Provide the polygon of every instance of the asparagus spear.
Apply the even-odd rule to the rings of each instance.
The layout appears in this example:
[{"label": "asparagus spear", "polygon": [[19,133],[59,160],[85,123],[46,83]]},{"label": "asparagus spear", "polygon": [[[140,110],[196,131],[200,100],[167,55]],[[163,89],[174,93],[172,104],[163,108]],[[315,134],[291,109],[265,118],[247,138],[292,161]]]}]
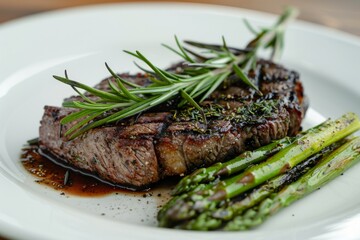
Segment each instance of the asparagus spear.
[{"label": "asparagus spear", "polygon": [[178,195],[185,192],[189,192],[197,188],[199,183],[205,183],[213,181],[219,177],[224,177],[232,175],[241,171],[245,169],[249,166],[263,161],[289,145],[297,139],[309,132],[317,129],[321,127],[324,123],[317,126],[299,134],[295,137],[287,137],[274,141],[269,144],[259,148],[252,151],[247,151],[241,154],[233,159],[223,163],[217,163],[209,167],[205,168],[201,168],[197,170],[191,174],[183,178],[176,186],[173,191],[172,195]]},{"label": "asparagus spear", "polygon": [[[214,186],[217,182],[211,182],[217,179],[221,175],[229,175],[240,171],[244,169],[250,165],[260,162],[264,160],[268,157],[274,154],[287,146],[297,138],[284,137],[283,139],[277,140],[267,145],[253,151],[247,151],[241,154],[237,157],[227,162],[223,163],[217,163],[207,168],[202,168],[185,177],[177,184],[172,193],[175,197],[174,197],[159,211],[158,216],[160,226],[167,225],[162,223],[162,222],[167,211],[181,199],[185,199],[185,193],[209,189]],[[180,198],[176,196],[182,194]]]},{"label": "asparagus spear", "polygon": [[329,155],[333,151],[345,143],[347,141],[339,141],[325,148],[318,153],[297,165],[286,173],[272,179],[249,193],[239,200],[233,200],[227,205],[213,211],[206,211],[202,213],[196,218],[179,225],[180,228],[191,230],[211,230],[220,228],[225,223],[231,220],[236,216],[240,214],[244,211],[252,207],[279,190],[285,186],[295,181],[313,167],[323,158]]},{"label": "asparagus spear", "polygon": [[212,209],[217,209],[219,205],[240,194],[270,179],[287,171],[296,165],[322,149],[360,129],[360,122],[358,116],[353,113],[348,113],[337,120],[328,122],[319,128],[306,134],[284,149],[271,157],[266,161],[251,167],[241,174],[235,176],[220,182],[213,187],[193,193],[189,193],[186,197],[181,197],[178,201],[172,202],[172,206],[168,207],[166,213],[163,213],[159,222],[164,223],[163,227],[168,225],[164,224],[169,221],[170,226],[175,222],[186,220],[196,217],[200,213]]},{"label": "asparagus spear", "polygon": [[262,203],[255,208],[247,210],[243,215],[237,217],[225,226],[225,230],[242,230],[254,227],[259,225],[265,221],[270,216],[299,199],[321,187],[329,181],[340,175],[343,172],[355,164],[360,161],[360,136],[342,146],[320,162],[319,165],[312,169],[298,180],[286,187],[273,197],[266,198]]},{"label": "asparagus spear", "polygon": [[219,176],[228,176],[232,174],[240,171],[244,169],[250,165],[260,162],[289,145],[289,144],[296,139],[287,137],[282,139],[275,141],[265,146],[259,148],[253,151],[247,151],[243,153],[231,160],[224,163],[217,163],[207,168],[202,168],[183,178],[176,186],[173,191],[172,195],[178,195],[182,193],[191,191],[196,188],[199,183],[206,182],[210,182],[215,180]]}]

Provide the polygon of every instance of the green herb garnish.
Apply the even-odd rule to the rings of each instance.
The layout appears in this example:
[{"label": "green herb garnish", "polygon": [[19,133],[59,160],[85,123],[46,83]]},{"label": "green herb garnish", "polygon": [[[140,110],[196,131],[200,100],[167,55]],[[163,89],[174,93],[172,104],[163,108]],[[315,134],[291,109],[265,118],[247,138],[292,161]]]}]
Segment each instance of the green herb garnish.
[{"label": "green herb garnish", "polygon": [[[185,60],[182,73],[163,70],[157,67],[139,51],[132,52],[124,51],[147,65],[150,69],[140,68],[149,74],[150,85],[144,86],[139,86],[120,77],[106,64],[107,69],[115,79],[115,83],[109,81],[110,91],[99,90],[69,79],[65,72],[65,77],[54,76],[54,78],[70,86],[82,97],[83,101],[64,102],[62,106],[80,109],[61,120],[62,124],[77,121],[66,133],[70,138],[74,138],[93,128],[129,117],[140,113],[174,98],[180,98],[179,107],[189,104],[202,113],[203,119],[206,123],[206,117],[200,103],[210,96],[230,75],[234,75],[261,96],[262,94],[253,82],[248,76],[248,72],[255,67],[257,60],[257,54],[260,49],[272,48],[272,57],[279,56],[282,50],[285,25],[297,14],[296,10],[289,8],[284,12],[275,25],[269,28],[264,28],[257,32],[251,27],[251,31],[256,34],[255,38],[247,45],[246,49],[240,49],[228,47],[224,38],[222,45],[205,44],[191,41],[184,41],[187,45],[207,51],[200,54],[183,46],[175,35],[177,49],[164,44],[164,46],[177,54]],[[82,89],[95,96],[96,101],[81,93],[78,89]],[[250,26],[246,21],[246,26]]]}]

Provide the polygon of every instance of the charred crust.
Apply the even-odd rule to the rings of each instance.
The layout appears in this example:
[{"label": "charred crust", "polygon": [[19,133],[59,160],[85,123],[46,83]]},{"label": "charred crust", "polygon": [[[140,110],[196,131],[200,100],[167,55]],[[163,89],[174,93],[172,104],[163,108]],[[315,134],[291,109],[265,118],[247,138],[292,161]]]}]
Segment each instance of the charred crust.
[{"label": "charred crust", "polygon": [[225,190],[222,189],[217,191],[216,190],[215,194],[214,194],[211,196],[209,198],[210,201],[216,200],[218,201],[225,200],[227,196],[227,194]]},{"label": "charred crust", "polygon": [[242,177],[242,178],[238,180],[238,183],[245,184],[250,184],[254,182],[255,180],[255,176],[251,173],[247,173],[247,174]]},{"label": "charred crust", "polygon": [[280,173],[286,173],[289,169],[290,171],[291,167],[289,163],[287,163],[281,168]]}]

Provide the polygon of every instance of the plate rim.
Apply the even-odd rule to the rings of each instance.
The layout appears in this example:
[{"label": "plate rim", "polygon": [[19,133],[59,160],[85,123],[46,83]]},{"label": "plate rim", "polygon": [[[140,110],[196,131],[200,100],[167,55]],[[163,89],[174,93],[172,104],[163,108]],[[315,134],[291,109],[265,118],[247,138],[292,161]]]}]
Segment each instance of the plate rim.
[{"label": "plate rim", "polygon": [[[225,13],[230,10],[231,11],[237,11],[241,12],[245,14],[260,15],[267,16],[272,18],[276,16],[275,14],[261,12],[255,10],[251,10],[234,7],[225,6],[209,4],[193,3],[140,3],[119,3],[97,4],[85,6],[74,7],[40,13],[28,16],[13,20],[0,24],[0,33],[7,28],[11,28],[20,24],[26,23],[27,24],[29,20],[34,21],[38,21],[42,19],[51,17],[55,14],[61,14],[65,12],[87,11],[87,9],[96,9],[104,7],[110,7],[113,5],[129,6],[134,7],[151,5],[152,6],[157,6],[161,5],[163,7],[169,6],[174,7],[174,6],[187,7],[192,7],[195,5],[200,8],[200,7],[216,9],[218,11]],[[296,20],[295,25],[301,28],[310,28],[310,30],[318,32],[324,36],[341,40],[354,45],[358,47],[360,46],[360,38],[357,36],[324,26],[299,20]],[[9,237],[24,238],[29,237],[28,233],[17,231],[14,236],[12,231],[7,234],[6,227],[13,227],[10,225],[6,226],[6,222],[5,224],[0,217],[0,224],[1,234],[5,236],[8,235]],[[99,220],[99,218],[92,216],[94,219]],[[101,220],[111,221],[107,219],[103,219]],[[159,230],[155,228],[155,233]],[[146,228],[150,230],[150,227]],[[35,237],[41,237],[40,235]]]}]

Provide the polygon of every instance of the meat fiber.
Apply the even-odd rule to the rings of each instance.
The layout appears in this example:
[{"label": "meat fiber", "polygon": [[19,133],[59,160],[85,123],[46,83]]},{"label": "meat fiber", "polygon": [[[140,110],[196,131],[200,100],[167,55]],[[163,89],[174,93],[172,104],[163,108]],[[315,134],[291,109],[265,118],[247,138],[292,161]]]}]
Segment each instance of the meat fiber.
[{"label": "meat fiber", "polygon": [[[40,146],[43,152],[50,154],[72,166],[91,173],[111,183],[131,188],[140,189],[146,188],[162,179],[171,176],[181,176],[201,167],[208,166],[216,162],[228,160],[246,150],[250,150],[269,143],[273,140],[296,134],[299,130],[307,105],[303,95],[303,89],[297,72],[290,71],[279,65],[265,61],[259,61],[255,71],[250,72],[249,76],[254,79],[259,88],[264,95],[260,97],[233,75],[228,81],[201,104],[207,117],[207,123],[201,120],[201,115],[196,109],[189,107],[182,109],[176,109],[176,99],[137,116],[123,120],[117,123],[93,129],[72,140],[68,140],[63,134],[75,123],[61,125],[60,120],[75,110],[61,107],[46,106],[40,128]],[[141,74],[136,75],[122,74],[122,77],[143,85],[149,82],[146,76]],[[102,81],[96,87],[100,89],[108,89],[108,78]],[[68,100],[79,98],[74,96]]]}]

